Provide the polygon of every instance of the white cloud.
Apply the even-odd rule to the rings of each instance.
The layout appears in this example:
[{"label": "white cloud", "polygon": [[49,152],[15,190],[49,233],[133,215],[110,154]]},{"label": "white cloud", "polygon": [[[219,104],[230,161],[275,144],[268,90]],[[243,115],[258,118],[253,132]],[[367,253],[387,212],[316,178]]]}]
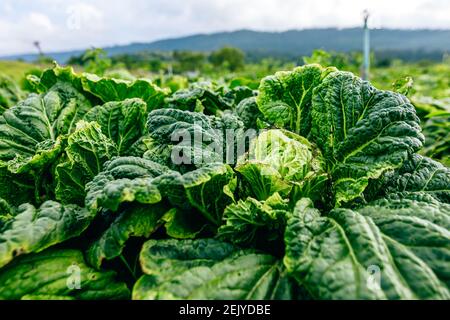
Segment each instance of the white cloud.
[{"label": "white cloud", "polygon": [[327,27],[351,27],[361,25],[362,11],[366,8],[371,11],[370,26],[375,27],[406,28],[450,28],[450,1],[446,0],[254,0],[95,0],[88,1],[68,0],[2,0],[0,7],[0,55],[32,51],[31,41],[40,40],[44,49],[48,51],[61,50],[137,42],[145,42],[168,37],[173,37],[197,33],[205,33],[246,28],[259,30],[280,31],[289,29]]},{"label": "white cloud", "polygon": [[39,30],[43,30],[44,32],[51,31],[54,29],[54,28],[49,18],[44,14],[37,12],[30,12],[24,20],[22,20],[22,26],[26,26],[31,28],[35,28]]},{"label": "white cloud", "polygon": [[70,5],[66,9],[66,27],[70,30],[82,30],[80,29],[95,31],[100,31],[104,29],[103,22],[103,12],[94,6],[93,5],[80,2]]}]

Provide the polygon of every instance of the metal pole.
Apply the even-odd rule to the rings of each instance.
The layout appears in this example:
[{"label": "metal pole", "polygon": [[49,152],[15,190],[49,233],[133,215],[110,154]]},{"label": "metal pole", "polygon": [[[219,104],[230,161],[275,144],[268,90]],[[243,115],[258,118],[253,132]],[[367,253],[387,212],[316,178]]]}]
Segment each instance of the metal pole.
[{"label": "metal pole", "polygon": [[369,13],[366,9],[363,14],[364,14],[364,37],[363,52],[363,56],[364,60],[363,63],[363,67],[362,78],[365,80],[369,80],[370,57],[370,43],[369,32],[368,23]]},{"label": "metal pole", "polygon": [[40,42],[38,41],[34,41],[33,44],[37,49],[40,56],[43,56],[44,55],[40,45]]}]

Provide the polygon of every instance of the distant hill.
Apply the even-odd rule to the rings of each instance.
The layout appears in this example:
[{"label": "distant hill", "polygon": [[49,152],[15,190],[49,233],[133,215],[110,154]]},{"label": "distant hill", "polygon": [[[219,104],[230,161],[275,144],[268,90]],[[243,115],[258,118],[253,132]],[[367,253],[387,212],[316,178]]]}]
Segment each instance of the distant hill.
[{"label": "distant hill", "polygon": [[[318,48],[345,52],[350,51],[360,50],[362,46],[362,28],[337,29],[333,28],[321,29],[292,30],[283,32],[264,32],[245,30],[207,34],[200,34],[177,38],[161,40],[148,43],[134,43],[127,45],[114,46],[103,48],[111,55],[140,52],[148,50],[155,51],[189,50],[204,51],[211,51],[227,45],[234,46],[254,55],[272,55],[288,57],[296,57],[310,54],[313,50]],[[442,53],[450,50],[450,30],[408,30],[386,29],[373,29],[370,34],[372,49],[376,51],[397,52],[403,52]],[[83,50],[75,51],[46,53],[62,64],[72,56],[81,54]],[[31,54],[2,57],[9,59],[21,59],[28,61],[36,59],[36,55]]]}]

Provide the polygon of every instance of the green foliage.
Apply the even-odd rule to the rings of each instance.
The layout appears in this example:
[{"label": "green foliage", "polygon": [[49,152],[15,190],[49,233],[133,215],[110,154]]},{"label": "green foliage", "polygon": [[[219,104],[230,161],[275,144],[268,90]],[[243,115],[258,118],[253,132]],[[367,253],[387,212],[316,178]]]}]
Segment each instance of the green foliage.
[{"label": "green foliage", "polygon": [[85,195],[84,187],[86,183],[93,179],[101,170],[106,161],[117,155],[118,151],[115,143],[102,133],[99,125],[95,122],[88,123],[80,120],[77,125],[77,130],[67,138],[67,146],[65,150],[66,160],[56,166],[56,182],[55,195],[57,199],[65,203],[75,203],[83,205],[83,199]]},{"label": "green foliage", "polygon": [[[396,74],[383,82],[386,89],[392,89],[392,79],[396,79],[394,91],[382,90],[351,73],[337,70],[334,65],[350,70],[354,63],[338,55],[316,51],[311,58],[325,65],[311,64],[265,76],[283,67],[275,61],[266,60],[249,78],[232,76],[214,80],[159,75],[155,82],[133,75],[116,73],[104,63],[101,51],[93,51],[89,59],[93,73],[75,73],[71,67],[56,67],[28,76],[29,97],[7,82],[4,102],[0,118],[0,299],[409,299],[450,299],[450,170],[448,166],[448,88],[429,89],[437,99],[423,97],[417,93],[431,83],[445,86],[448,80],[422,77],[418,79]],[[218,72],[239,70],[244,56],[229,47],[210,54]],[[208,69],[204,56],[179,52],[173,57],[161,54],[165,67],[174,57],[183,70]],[[172,87],[172,93],[157,86]]]},{"label": "green foliage", "polygon": [[286,197],[310,197],[316,199],[321,198],[316,192],[326,186],[324,184],[327,179],[325,172],[325,164],[321,155],[320,151],[315,149],[306,139],[291,132],[278,130],[268,130],[260,134],[251,142],[248,153],[237,162],[236,170],[242,177],[241,181],[242,185],[241,190],[242,194],[254,197],[259,200],[265,200],[273,194],[277,192]]},{"label": "green foliage", "polygon": [[302,61],[306,64],[318,64],[326,67],[333,66],[341,70],[346,70],[349,64],[349,56],[342,53],[333,52],[329,52],[322,50],[318,49],[314,50],[310,57],[304,56]]},{"label": "green foliage", "polygon": [[245,56],[244,52],[239,49],[231,47],[224,47],[220,49],[211,53],[209,59],[215,67],[222,67],[231,71],[236,71],[244,67],[244,62]]},{"label": "green foliage", "polygon": [[437,159],[441,160],[442,163],[449,167],[450,167],[450,112],[442,111],[437,111],[429,114],[424,122],[423,127],[423,132],[426,138],[424,148],[421,152],[424,155]]},{"label": "green foliage", "polygon": [[[426,211],[422,211],[420,203],[401,203],[402,211],[376,204],[355,210],[345,209],[334,209],[326,216],[322,216],[309,199],[303,199],[298,202],[288,223],[285,236],[286,248],[285,265],[300,284],[305,286],[313,298],[326,299],[448,299],[449,295],[447,272],[448,268],[444,266],[444,275],[439,268],[448,258],[449,230],[438,223]],[[375,272],[381,272],[379,283],[372,278],[371,269]],[[445,211],[440,211],[448,223],[448,205]]]},{"label": "green foliage", "polygon": [[222,239],[239,245],[248,246],[255,245],[260,248],[268,249],[270,245],[280,240],[284,232],[285,220],[289,213],[288,201],[283,199],[278,193],[273,193],[266,201],[259,201],[250,197],[244,200],[239,200],[236,204],[232,204],[225,208],[224,215],[225,224],[220,227],[218,231],[218,237]]},{"label": "green foliage", "polygon": [[[51,249],[41,253],[29,255],[19,258],[4,268],[0,270],[0,282],[2,285],[0,288],[0,299],[18,300],[23,299],[27,300],[56,299],[75,299],[84,300],[125,299],[129,298],[130,294],[129,290],[123,282],[119,282],[115,280],[115,273],[112,271],[106,271],[98,272],[88,266],[84,260],[82,252],[76,250],[64,249]],[[76,276],[80,276],[79,281]]]},{"label": "green foliage", "polygon": [[292,285],[289,280],[280,261],[272,256],[251,251],[252,250],[242,251],[228,244],[211,239],[177,241],[175,240],[149,241],[144,245],[140,258],[145,275],[139,279],[133,290],[133,299],[195,299],[199,300],[208,299],[247,299],[251,300],[274,299],[290,299],[292,295]]},{"label": "green foliage", "polygon": [[116,144],[120,155],[127,155],[127,154],[132,146],[144,133],[146,117],[146,103],[140,99],[136,98],[115,102],[109,102],[101,106],[97,106],[91,109],[83,118],[87,121],[95,121],[101,126],[102,132]]},{"label": "green foliage", "polygon": [[203,69],[203,65],[206,61],[206,57],[204,53],[199,52],[183,51],[175,51],[173,54],[173,58],[176,60],[177,64],[174,69],[179,72],[193,71],[197,71]]},{"label": "green foliage", "polygon": [[0,114],[4,112],[7,109],[17,104],[20,100],[24,98],[25,94],[20,88],[13,80],[6,76],[0,74]]},{"label": "green foliage", "polygon": [[37,209],[33,206],[29,204],[23,204],[17,208],[17,211],[13,212],[13,217],[6,222],[0,229],[0,267],[4,266],[16,257],[28,253],[35,252],[39,252],[51,246],[59,243],[76,236],[86,229],[92,219],[92,217],[86,209],[73,205],[69,205],[65,206],[53,201],[47,201]]},{"label": "green foliage", "polygon": [[107,70],[111,68],[112,64],[112,60],[107,57],[107,53],[101,48],[93,48],[92,49],[88,49],[85,53],[79,56],[73,56],[67,61],[68,65],[76,65],[83,66],[86,71],[90,73],[94,73],[100,75],[104,75]]},{"label": "green foliage", "polygon": [[295,68],[293,71],[286,71],[278,72],[272,76],[265,77],[261,82],[257,99],[257,103],[260,110],[268,121],[279,127],[285,128],[306,137],[311,129],[312,97],[314,88],[319,85],[328,74],[337,69],[331,68],[324,69],[318,65],[307,65],[309,66]]}]

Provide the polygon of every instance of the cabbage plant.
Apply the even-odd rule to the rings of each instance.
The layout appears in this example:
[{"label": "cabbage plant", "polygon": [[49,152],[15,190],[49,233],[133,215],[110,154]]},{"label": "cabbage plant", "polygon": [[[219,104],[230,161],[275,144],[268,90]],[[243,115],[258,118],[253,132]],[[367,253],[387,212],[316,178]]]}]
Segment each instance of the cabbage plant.
[{"label": "cabbage plant", "polygon": [[424,138],[415,108],[402,93],[380,90],[351,73],[312,64],[264,77],[256,91],[243,86],[231,88],[210,83],[193,83],[187,89],[171,92],[159,88],[149,79],[121,80],[85,73],[77,74],[70,68],[57,66],[27,80],[35,92],[2,105],[0,123],[0,299],[450,299],[450,169],[444,164],[422,155]]}]

